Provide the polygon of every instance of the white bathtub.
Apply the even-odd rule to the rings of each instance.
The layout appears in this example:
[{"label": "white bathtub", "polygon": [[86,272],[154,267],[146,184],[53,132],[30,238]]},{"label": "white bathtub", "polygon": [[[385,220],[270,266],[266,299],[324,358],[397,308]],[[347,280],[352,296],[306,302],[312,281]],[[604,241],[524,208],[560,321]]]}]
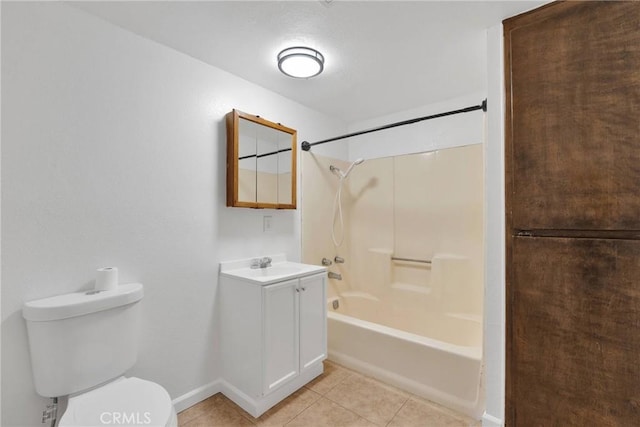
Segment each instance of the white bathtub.
[{"label": "white bathtub", "polygon": [[[481,384],[482,358],[482,332],[481,319],[452,313],[435,313],[425,314],[424,310],[417,311],[391,303],[383,304],[372,295],[361,292],[349,292],[330,300],[328,310],[328,336],[329,358],[343,365],[458,411],[476,419],[480,419],[484,405]],[[336,298],[340,306],[337,310],[333,310],[333,302]]]}]

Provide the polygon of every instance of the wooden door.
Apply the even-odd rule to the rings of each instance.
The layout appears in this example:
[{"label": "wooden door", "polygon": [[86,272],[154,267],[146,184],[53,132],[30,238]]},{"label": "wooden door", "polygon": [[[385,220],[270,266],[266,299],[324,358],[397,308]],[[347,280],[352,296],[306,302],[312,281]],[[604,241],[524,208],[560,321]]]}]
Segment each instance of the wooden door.
[{"label": "wooden door", "polygon": [[564,2],[556,3],[504,21],[507,106],[506,129],[507,319],[506,424],[522,426],[640,425],[640,2]]},{"label": "wooden door", "polygon": [[513,273],[511,283],[511,322],[514,339],[511,354],[511,409],[515,409],[515,418],[509,419],[509,425],[534,426],[603,426],[608,425],[625,426],[640,425],[640,241],[635,240],[516,237],[513,242],[512,253]]},{"label": "wooden door", "polygon": [[640,230],[640,101],[640,2],[568,2],[554,4],[504,22],[507,88],[507,159],[511,175],[509,193],[512,211],[511,226],[516,229],[618,230],[629,229]]}]

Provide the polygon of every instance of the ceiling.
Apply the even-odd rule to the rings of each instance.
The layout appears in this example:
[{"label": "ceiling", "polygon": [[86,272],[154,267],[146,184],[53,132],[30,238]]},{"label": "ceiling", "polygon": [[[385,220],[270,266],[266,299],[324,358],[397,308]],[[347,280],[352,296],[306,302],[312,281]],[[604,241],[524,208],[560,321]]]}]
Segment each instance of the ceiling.
[{"label": "ceiling", "polygon": [[[486,92],[486,47],[485,30],[506,18],[538,6],[547,1],[469,1],[369,1],[313,0],[309,1],[204,1],[72,2],[75,6],[133,32],[175,49],[259,85],[316,110],[351,123],[429,104],[476,92]],[[305,45],[320,50],[326,58],[324,73],[312,79],[294,79],[281,74],[277,68],[276,55],[281,49],[297,45]]]}]

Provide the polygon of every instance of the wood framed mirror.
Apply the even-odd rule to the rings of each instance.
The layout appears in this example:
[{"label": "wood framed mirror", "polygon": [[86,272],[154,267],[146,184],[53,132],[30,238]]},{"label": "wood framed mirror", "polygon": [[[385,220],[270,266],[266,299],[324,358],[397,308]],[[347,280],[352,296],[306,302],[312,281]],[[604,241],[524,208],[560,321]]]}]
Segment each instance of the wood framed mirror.
[{"label": "wood framed mirror", "polygon": [[264,119],[259,116],[248,114],[235,109],[226,115],[227,139],[227,206],[234,207],[280,209],[296,209],[296,159],[297,131],[279,124]]}]

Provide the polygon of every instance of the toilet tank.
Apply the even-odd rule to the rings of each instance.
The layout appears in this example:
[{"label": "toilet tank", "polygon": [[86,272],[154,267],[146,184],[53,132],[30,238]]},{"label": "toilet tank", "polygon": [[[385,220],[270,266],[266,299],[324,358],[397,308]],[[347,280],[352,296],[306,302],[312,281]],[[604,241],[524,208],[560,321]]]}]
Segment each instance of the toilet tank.
[{"label": "toilet tank", "polygon": [[53,397],[67,395],[85,390],[121,375],[135,363],[137,355],[140,319],[140,301],[143,296],[143,285],[138,283],[119,285],[115,290],[95,292],[91,291],[72,293],[28,302],[23,305],[23,316],[26,320],[35,387],[38,394],[47,397]]}]

